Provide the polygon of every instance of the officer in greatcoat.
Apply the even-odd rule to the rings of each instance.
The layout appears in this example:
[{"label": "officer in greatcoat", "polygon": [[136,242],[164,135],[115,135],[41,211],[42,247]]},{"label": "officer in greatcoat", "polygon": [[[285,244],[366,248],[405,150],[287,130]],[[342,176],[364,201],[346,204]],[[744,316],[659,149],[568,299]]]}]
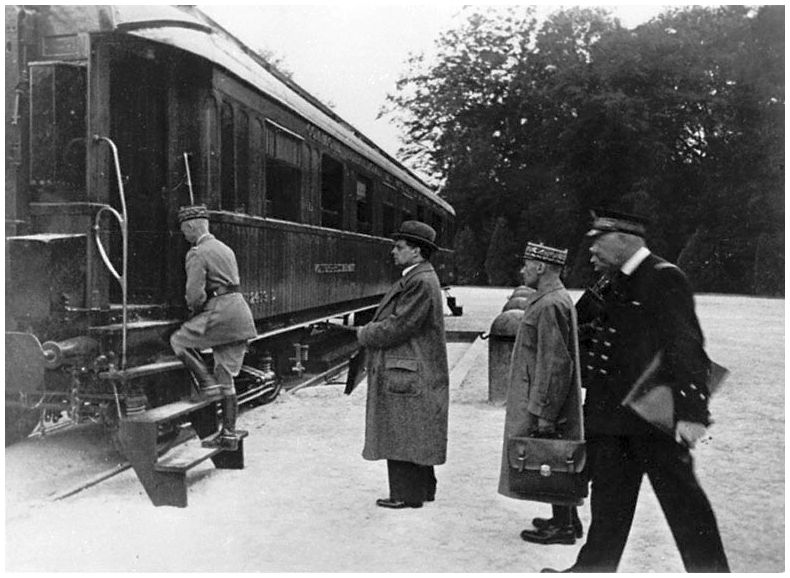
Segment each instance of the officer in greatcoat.
[{"label": "officer in greatcoat", "polygon": [[[209,233],[208,209],[203,205],[192,205],[180,208],[178,215],[181,231],[192,246],[185,256],[186,280],[185,300],[191,316],[170,338],[171,348],[191,372],[199,386],[199,397],[222,395],[223,427],[216,443],[232,448],[238,443],[238,436],[235,429],[238,406],[233,378],[239,374],[247,348],[247,341],[257,335],[251,311],[239,290],[240,278],[236,258],[232,249]],[[198,351],[212,348],[214,363],[213,372],[209,372]]]},{"label": "officer in greatcoat", "polygon": [[[499,487],[499,494],[518,499],[530,499],[510,489],[509,483],[508,439],[515,436],[561,437],[565,439],[583,439],[581,419],[581,385],[576,361],[578,348],[574,315],[574,304],[560,277],[568,251],[535,243],[528,243],[524,255],[524,264],[521,270],[525,285],[537,290],[526,297],[526,303],[512,353],[506,403],[506,415]],[[524,530],[520,535],[525,541],[543,544],[573,544],[583,531],[575,506],[552,505],[552,518],[537,518],[533,520],[534,529]]]},{"label": "officer in greatcoat", "polygon": [[387,459],[389,484],[389,496],[376,501],[378,506],[388,508],[419,508],[425,502],[434,500],[436,489],[435,465],[443,464],[446,458],[449,394],[449,377],[441,290],[438,278],[428,259],[438,248],[435,243],[436,231],[422,221],[404,221],[396,234],[392,254],[395,264],[402,269],[402,275],[383,298],[371,322],[359,328],[357,334],[358,340],[367,349],[368,373],[365,443],[362,456],[368,460]]},{"label": "officer in greatcoat", "polygon": [[[603,302],[595,320],[590,345],[581,361],[586,392],[584,412],[591,483],[591,523],[586,542],[569,572],[611,572],[616,571],[629,534],[643,476],[647,474],[667,520],[687,571],[708,572],[728,572],[728,563],[712,508],[694,473],[691,450],[709,426],[707,377],[711,365],[703,348],[703,335],[695,312],[693,294],[687,278],[679,268],[651,253],[644,241],[647,223],[644,218],[612,211],[598,211],[588,235],[592,240],[591,260],[597,271],[609,273],[610,286],[602,295]],[[659,352],[664,357],[658,378],[673,389],[675,435],[666,434],[622,405],[623,399]]]}]

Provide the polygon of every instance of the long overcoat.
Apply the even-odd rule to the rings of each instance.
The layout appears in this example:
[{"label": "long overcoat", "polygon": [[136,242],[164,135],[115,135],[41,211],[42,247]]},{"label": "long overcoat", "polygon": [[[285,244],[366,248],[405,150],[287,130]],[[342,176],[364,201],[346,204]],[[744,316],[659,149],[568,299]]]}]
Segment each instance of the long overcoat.
[{"label": "long overcoat", "polygon": [[185,266],[187,275],[185,296],[186,302],[193,315],[179,330],[181,341],[188,343],[188,346],[200,349],[249,340],[257,335],[251,311],[241,293],[235,292],[209,298],[209,292],[219,287],[238,286],[240,279],[237,262],[234,251],[210,234],[206,234],[186,253]]},{"label": "long overcoat", "polygon": [[581,384],[576,362],[578,346],[575,324],[573,320],[574,308],[573,301],[561,282],[557,282],[530,295],[517,334],[511,359],[506,400],[506,414],[499,485],[498,493],[523,500],[524,496],[511,492],[509,485],[509,467],[507,457],[508,438],[515,436],[526,436],[538,427],[536,416],[556,422],[565,439],[583,439],[583,430],[581,417]]},{"label": "long overcoat", "polygon": [[423,465],[437,465],[446,461],[449,394],[449,376],[440,283],[432,265],[423,261],[396,282],[382,300],[371,322],[359,329],[358,340],[367,348],[368,374],[365,442],[362,456],[369,460],[387,459],[405,461]]}]

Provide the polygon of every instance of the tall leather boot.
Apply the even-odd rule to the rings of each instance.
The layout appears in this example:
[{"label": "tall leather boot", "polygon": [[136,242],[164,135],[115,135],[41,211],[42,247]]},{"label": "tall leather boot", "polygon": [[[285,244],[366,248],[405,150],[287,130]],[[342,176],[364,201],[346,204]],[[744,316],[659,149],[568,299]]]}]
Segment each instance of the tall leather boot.
[{"label": "tall leather boot", "polygon": [[239,445],[239,441],[245,436],[247,432],[236,429],[236,421],[238,413],[238,401],[235,391],[231,394],[226,395],[223,401],[223,426],[220,438],[220,442],[223,448],[236,451]]},{"label": "tall leather boot", "polygon": [[236,393],[226,394],[222,401],[223,423],[222,434],[235,435],[237,415],[238,415],[238,402]]},{"label": "tall leather boot", "polygon": [[218,395],[220,391],[220,386],[213,374],[209,371],[202,359],[186,349],[177,356],[188,369],[196,382],[198,387],[198,392],[196,396],[193,396],[193,400],[198,401],[201,399]]}]

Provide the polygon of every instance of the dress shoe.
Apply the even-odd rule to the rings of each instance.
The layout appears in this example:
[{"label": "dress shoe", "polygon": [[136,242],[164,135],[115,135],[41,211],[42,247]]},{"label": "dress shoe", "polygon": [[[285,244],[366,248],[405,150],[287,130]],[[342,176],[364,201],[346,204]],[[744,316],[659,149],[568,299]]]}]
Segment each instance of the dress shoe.
[{"label": "dress shoe", "polygon": [[[537,517],[532,520],[533,526],[538,530],[543,530],[551,526],[557,526],[558,524],[554,518],[541,518]],[[582,538],[584,534],[582,524],[580,520],[576,519],[573,523],[573,527],[575,532],[575,538]]]},{"label": "dress shoe", "polygon": [[376,505],[380,507],[388,508],[392,509],[415,508],[421,508],[423,504],[421,503],[410,503],[398,500],[394,500],[389,498],[383,499],[376,499]]},{"label": "dress shoe", "polygon": [[551,544],[560,544],[573,545],[576,541],[575,531],[573,527],[548,526],[541,530],[523,530],[520,535],[523,540],[529,542],[548,545]]},{"label": "dress shoe", "polygon": [[573,568],[569,568],[564,570],[558,570],[551,568],[542,568],[539,573],[572,573],[574,572]]}]

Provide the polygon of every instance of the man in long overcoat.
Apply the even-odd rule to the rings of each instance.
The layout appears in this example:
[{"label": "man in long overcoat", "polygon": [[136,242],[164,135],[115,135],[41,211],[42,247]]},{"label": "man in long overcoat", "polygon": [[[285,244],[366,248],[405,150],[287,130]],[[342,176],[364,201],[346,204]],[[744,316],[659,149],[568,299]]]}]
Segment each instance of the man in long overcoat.
[{"label": "man in long overcoat", "polygon": [[[187,241],[193,245],[185,256],[186,278],[185,297],[191,316],[170,338],[171,346],[175,353],[184,363],[198,382],[201,397],[222,394],[223,427],[217,443],[232,448],[239,442],[235,428],[238,406],[233,377],[239,374],[247,348],[247,342],[257,334],[251,311],[239,290],[240,278],[236,257],[232,249],[214,237],[209,231],[208,210],[204,205],[191,205],[180,209],[178,215],[181,230]],[[212,348],[215,369],[211,374],[195,350]]]},{"label": "man in long overcoat", "polygon": [[[613,211],[598,211],[589,232],[591,260],[598,271],[608,272],[613,279],[595,324],[591,345],[582,358],[583,380],[587,389],[584,412],[591,481],[591,523],[586,542],[569,572],[616,572],[631,526],[643,477],[646,473],[665,515],[687,571],[704,572],[727,572],[728,563],[712,508],[693,471],[691,450],[709,425],[707,376],[711,366],[703,347],[703,334],[695,312],[692,289],[684,273],[676,266],[652,254],[645,244],[647,219]],[[674,436],[666,434],[621,405],[635,382],[660,352],[663,361],[657,378],[672,389],[675,428]]]},{"label": "man in long overcoat", "polygon": [[[511,360],[506,405],[506,417],[499,487],[499,494],[518,499],[530,499],[510,489],[509,478],[508,441],[509,437],[538,435],[544,437],[559,435],[565,439],[584,439],[581,421],[581,385],[576,361],[578,348],[574,316],[574,303],[559,277],[567,256],[567,251],[529,242],[524,255],[524,265],[521,271],[525,284],[537,290],[526,297],[527,302],[515,342]],[[536,529],[524,530],[520,536],[526,541],[544,544],[573,544],[583,530],[574,506],[553,505],[551,519],[537,518],[532,522]]]},{"label": "man in long overcoat", "polygon": [[428,259],[436,249],[434,229],[420,221],[405,221],[394,236],[396,240],[392,253],[395,264],[403,269],[401,278],[392,286],[379,305],[371,322],[359,328],[357,334],[358,340],[367,349],[368,375],[365,442],[362,456],[368,460],[387,459],[390,496],[377,500],[377,506],[391,508],[419,508],[426,501],[434,501],[436,489],[434,466],[444,463],[446,458],[449,394],[449,377],[441,290],[438,278]]}]

